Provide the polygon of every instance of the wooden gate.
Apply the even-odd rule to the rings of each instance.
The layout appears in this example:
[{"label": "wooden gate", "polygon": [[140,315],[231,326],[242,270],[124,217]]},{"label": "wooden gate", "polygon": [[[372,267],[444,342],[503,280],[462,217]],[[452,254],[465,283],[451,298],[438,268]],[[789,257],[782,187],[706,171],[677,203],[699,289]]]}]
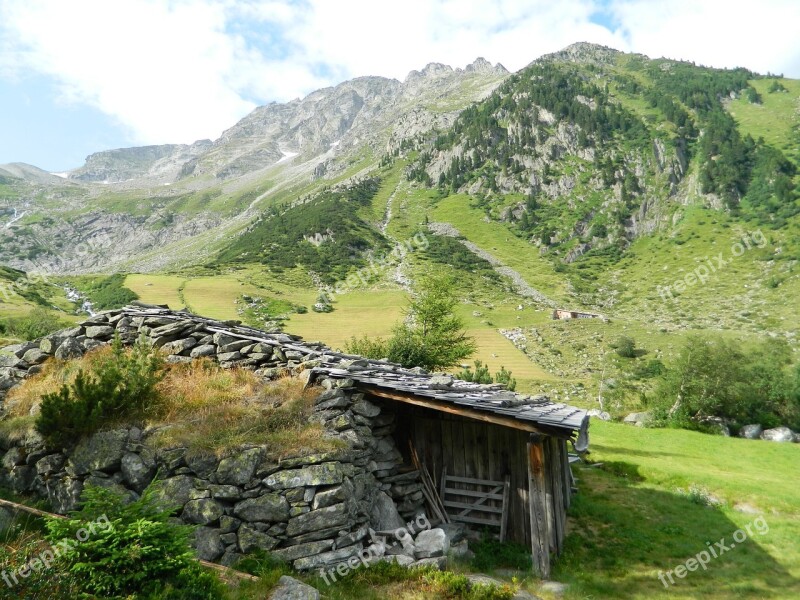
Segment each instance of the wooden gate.
[{"label": "wooden gate", "polygon": [[499,528],[499,538],[501,542],[505,540],[507,524],[510,479],[507,475],[504,481],[496,481],[454,476],[449,476],[443,471],[441,481],[441,499],[450,520],[470,524]]}]

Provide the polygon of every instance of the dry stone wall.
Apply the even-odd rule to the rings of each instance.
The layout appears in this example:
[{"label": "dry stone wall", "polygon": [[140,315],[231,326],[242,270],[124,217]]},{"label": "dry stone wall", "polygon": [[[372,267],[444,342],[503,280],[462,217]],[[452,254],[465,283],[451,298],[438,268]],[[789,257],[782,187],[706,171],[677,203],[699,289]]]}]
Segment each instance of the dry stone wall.
[{"label": "dry stone wall", "polygon": [[[377,404],[357,390],[351,379],[324,377],[314,382],[321,387],[311,419],[323,423],[326,436],[344,441],[343,448],[331,452],[276,459],[265,446],[247,446],[228,456],[192,456],[183,448],[159,448],[148,442],[156,430],[130,427],[97,432],[70,449],[49,450],[33,430],[15,441],[0,440],[0,484],[17,492],[47,497],[55,512],[64,513],[76,508],[85,485],[108,487],[133,500],[150,484],[154,485],[159,502],[174,508],[182,521],[196,526],[195,545],[201,558],[231,565],[243,554],[260,547],[304,570],[329,567],[358,554],[369,542],[371,530],[384,531],[397,528],[422,512],[423,495],[417,472],[404,470],[403,459],[394,442],[395,415],[391,404]],[[119,336],[128,344],[143,335],[166,353],[170,362],[183,362],[206,356],[223,366],[248,368],[268,380],[288,373],[306,377],[321,358],[336,354],[321,345],[305,343],[290,335],[265,333],[233,322],[220,322],[183,313],[139,306],[100,314],[75,327],[38,340],[0,349],[0,401],[13,386],[36,373],[49,358],[72,359]],[[345,364],[349,357],[336,355]]]}]

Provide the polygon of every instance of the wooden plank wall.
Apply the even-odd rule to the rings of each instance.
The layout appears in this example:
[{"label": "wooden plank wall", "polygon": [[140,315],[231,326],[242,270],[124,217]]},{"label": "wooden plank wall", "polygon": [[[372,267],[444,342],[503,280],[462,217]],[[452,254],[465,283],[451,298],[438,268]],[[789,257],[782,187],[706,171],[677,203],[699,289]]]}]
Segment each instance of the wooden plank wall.
[{"label": "wooden plank wall", "polygon": [[[529,433],[418,407],[411,407],[407,410],[398,411],[403,415],[398,418],[398,448],[407,447],[410,436],[422,461],[427,465],[438,487],[441,480],[442,469],[446,468],[447,475],[502,481],[507,474],[510,478],[510,488],[507,539],[527,545],[531,544],[528,497],[528,471],[527,446]],[[462,501],[470,501],[467,496]]]}]

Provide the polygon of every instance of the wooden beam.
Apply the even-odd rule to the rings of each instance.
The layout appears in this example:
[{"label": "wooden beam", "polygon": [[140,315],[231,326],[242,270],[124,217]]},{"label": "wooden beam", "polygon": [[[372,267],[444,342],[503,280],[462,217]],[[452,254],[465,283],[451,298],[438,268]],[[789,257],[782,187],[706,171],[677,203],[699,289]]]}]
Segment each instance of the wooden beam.
[{"label": "wooden beam", "polygon": [[529,487],[528,492],[531,529],[531,543],[533,568],[541,578],[546,579],[550,577],[549,531],[547,521],[544,452],[541,436],[531,435],[531,441],[527,443],[528,455],[528,477]]},{"label": "wooden beam", "polygon": [[389,391],[376,387],[360,384],[359,389],[375,396],[385,398],[467,418],[495,424],[527,432],[567,439],[571,438],[571,432],[558,431],[545,427],[488,412],[428,399],[424,399],[410,394],[406,395],[396,392]]}]

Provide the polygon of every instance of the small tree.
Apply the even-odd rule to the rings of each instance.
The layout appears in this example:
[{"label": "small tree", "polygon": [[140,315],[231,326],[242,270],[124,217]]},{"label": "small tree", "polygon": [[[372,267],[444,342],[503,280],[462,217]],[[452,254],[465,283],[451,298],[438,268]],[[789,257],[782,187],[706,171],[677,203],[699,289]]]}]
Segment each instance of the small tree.
[{"label": "small tree", "polygon": [[353,338],[346,346],[347,350],[371,358],[387,358],[406,367],[420,367],[430,370],[452,367],[475,352],[476,346],[473,338],[467,335],[463,328],[463,320],[453,313],[458,300],[453,291],[454,279],[448,278],[429,278],[421,283],[418,295],[411,300],[406,310],[406,320],[396,325],[389,340],[364,338],[359,339]]}]

